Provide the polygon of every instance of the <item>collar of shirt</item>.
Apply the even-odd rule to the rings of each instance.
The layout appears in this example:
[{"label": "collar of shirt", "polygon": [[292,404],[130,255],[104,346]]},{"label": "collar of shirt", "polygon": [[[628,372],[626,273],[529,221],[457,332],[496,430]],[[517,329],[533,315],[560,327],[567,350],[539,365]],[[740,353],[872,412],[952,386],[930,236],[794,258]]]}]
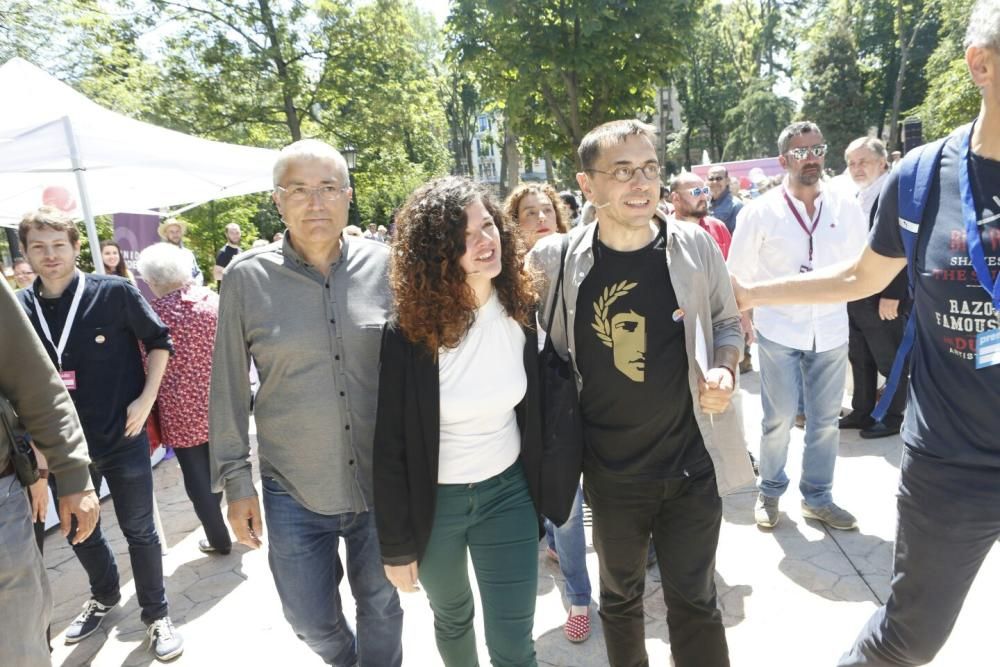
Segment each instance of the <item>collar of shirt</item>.
[{"label": "collar of shirt", "polygon": [[[280,247],[282,255],[289,257],[299,266],[315,269],[312,265],[305,261],[295,248],[291,242],[291,233],[289,229],[284,235]],[[341,245],[340,254],[337,260],[331,265],[331,269],[335,268],[346,260],[349,255],[349,248],[350,246],[349,235],[342,234],[340,238]]]},{"label": "collar of shirt", "polygon": [[71,299],[74,294],[80,279],[83,274],[75,271],[74,276],[64,289],[59,297],[50,298],[43,295],[43,285],[41,277],[37,277],[32,287],[33,293],[36,299],[44,299],[50,301],[61,301],[65,299]]}]

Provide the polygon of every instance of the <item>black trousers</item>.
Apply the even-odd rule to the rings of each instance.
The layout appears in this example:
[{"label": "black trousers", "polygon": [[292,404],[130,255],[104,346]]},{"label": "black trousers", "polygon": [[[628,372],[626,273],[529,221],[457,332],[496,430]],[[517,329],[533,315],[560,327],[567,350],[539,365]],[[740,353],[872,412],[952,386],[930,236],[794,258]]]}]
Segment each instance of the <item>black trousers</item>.
[{"label": "black trousers", "polygon": [[[905,329],[907,312],[901,303],[899,315],[895,320],[881,320],[878,314],[878,295],[848,304],[849,326],[849,339],[848,356],[852,370],[853,386],[852,409],[860,414],[870,415],[876,406],[878,374],[888,377]],[[904,369],[898,386],[883,421],[888,425],[897,426],[901,424],[907,396],[908,365]]]},{"label": "black trousers", "polygon": [[609,476],[598,471],[585,470],[583,488],[593,519],[593,542],[599,557],[600,575],[600,612],[610,667],[645,667],[649,663],[645,649],[643,599],[648,544],[651,534],[661,574],[671,650],[676,667],[729,667],[728,647],[721,615],[716,603],[715,561],[722,516],[722,502],[717,492],[714,469],[698,477],[679,480],[637,481]]},{"label": "black trousers", "polygon": [[204,443],[193,447],[174,448],[175,455],[181,468],[186,492],[203,527],[209,544],[216,549],[227,552],[233,545],[220,509],[222,493],[212,493],[209,454],[209,443]]},{"label": "black trousers", "polygon": [[[948,638],[968,592],[983,562],[1000,535],[1000,470],[993,468],[975,468],[955,466],[904,449],[897,502],[898,520],[890,596],[885,606],[877,610],[862,630],[851,650],[840,659],[839,667],[895,667],[924,665],[932,660]],[[995,658],[983,657],[974,664],[996,664]]]}]

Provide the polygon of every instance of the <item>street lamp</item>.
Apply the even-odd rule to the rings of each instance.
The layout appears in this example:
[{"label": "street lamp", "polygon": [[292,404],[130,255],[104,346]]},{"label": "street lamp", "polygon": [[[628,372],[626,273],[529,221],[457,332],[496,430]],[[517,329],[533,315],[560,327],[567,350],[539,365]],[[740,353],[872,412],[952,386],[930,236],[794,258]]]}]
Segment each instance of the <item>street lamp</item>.
[{"label": "street lamp", "polygon": [[357,165],[357,149],[352,143],[345,143],[341,151],[347,165],[349,174],[349,184],[352,190],[352,198],[349,207],[349,224],[360,227],[360,215],[357,206],[357,194],[355,190],[354,171]]}]

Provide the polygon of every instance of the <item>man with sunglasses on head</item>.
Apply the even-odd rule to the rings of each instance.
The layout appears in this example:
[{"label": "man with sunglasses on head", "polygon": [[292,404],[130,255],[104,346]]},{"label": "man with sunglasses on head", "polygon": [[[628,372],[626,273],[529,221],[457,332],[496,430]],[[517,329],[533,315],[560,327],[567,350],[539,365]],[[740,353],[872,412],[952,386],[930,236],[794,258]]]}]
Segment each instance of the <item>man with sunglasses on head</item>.
[{"label": "man with sunglasses on head", "polygon": [[[583,492],[593,513],[593,541],[600,563],[600,614],[611,667],[647,665],[643,605],[647,552],[651,534],[662,579],[672,657],[677,667],[728,667],[728,649],[714,582],[714,566],[722,515],[721,494],[731,493],[754,480],[735,407],[730,407],[743,338],[722,254],[709,236],[692,224],[680,223],[657,209],[661,183],[653,128],[634,119],[609,122],[590,131],[580,142],[578,183],[589,201],[582,214],[583,224],[567,233],[540,240],[529,253],[528,262],[541,273],[541,322],[559,354],[573,364],[584,424]],[[552,321],[546,321],[553,299],[561,299],[565,310],[557,303]]]},{"label": "man with sunglasses on head", "polygon": [[[396,590],[385,577],[373,513],[372,461],[381,331],[390,307],[387,245],[344,234],[352,195],[347,165],[341,153],[319,140],[301,140],[282,149],[273,168],[274,201],[288,231],[280,241],[235,256],[225,273],[213,360],[209,413],[214,490],[227,493],[229,522],[239,542],[255,550],[262,545],[263,523],[250,461],[250,361],[254,362],[261,378],[254,405],[264,513],[268,534],[268,559],[285,616],[293,631],[327,664],[349,667],[398,667],[402,661],[402,612]],[[355,599],[356,633],[346,619],[338,589],[345,572]],[[340,561],[339,541],[346,544],[346,565]]]},{"label": "man with sunglasses on head", "polygon": [[744,206],[743,202],[732,194],[729,184],[728,170],[723,165],[716,165],[709,169],[707,181],[708,187],[711,192],[710,209],[713,216],[723,222],[731,235],[734,231],[738,215]]},{"label": "man with sunglasses on head", "polygon": [[[802,516],[843,531],[856,528],[855,516],[833,503],[832,487],[839,442],[839,417],[846,378],[849,328],[845,301],[823,305],[793,305],[756,308],[754,314],[760,370],[763,413],[758,486],[760,491],[754,510],[755,521],[760,528],[773,528],[779,520],[778,500],[790,484],[784,469],[798,402],[798,376],[801,371],[806,415],[805,446],[800,483]],[[824,186],[822,175],[827,147],[819,127],[805,120],[785,127],[778,139],[779,161],[787,173],[782,183],[744,207],[734,233],[728,261],[729,271],[742,282],[753,282],[811,272],[854,257],[865,244],[867,222],[855,198]]]}]

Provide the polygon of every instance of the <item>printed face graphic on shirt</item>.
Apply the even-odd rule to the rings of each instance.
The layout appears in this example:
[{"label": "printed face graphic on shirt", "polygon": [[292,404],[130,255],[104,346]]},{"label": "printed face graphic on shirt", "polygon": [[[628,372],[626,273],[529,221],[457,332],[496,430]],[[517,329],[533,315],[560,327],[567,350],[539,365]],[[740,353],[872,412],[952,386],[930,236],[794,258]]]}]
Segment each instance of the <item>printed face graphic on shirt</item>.
[{"label": "printed face graphic on shirt", "polygon": [[595,316],[591,325],[601,342],[611,349],[615,368],[633,382],[643,383],[645,378],[646,349],[646,318],[631,309],[614,313],[613,304],[637,286],[635,282],[622,281],[605,288],[594,305]]}]

